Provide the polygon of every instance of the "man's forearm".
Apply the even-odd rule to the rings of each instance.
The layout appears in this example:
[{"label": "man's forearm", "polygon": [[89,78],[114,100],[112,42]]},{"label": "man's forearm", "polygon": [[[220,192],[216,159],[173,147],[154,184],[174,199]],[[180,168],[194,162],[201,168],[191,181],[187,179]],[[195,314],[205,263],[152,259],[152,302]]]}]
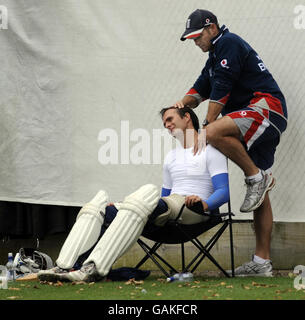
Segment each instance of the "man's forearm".
[{"label": "man's forearm", "polygon": [[211,101],[210,100],[208,107],[208,111],[206,116],[206,120],[210,123],[216,120],[219,115],[221,112],[223,108],[223,105],[219,103]]},{"label": "man's forearm", "polygon": [[192,96],[188,95],[185,95],[182,100],[182,101],[184,105],[184,106],[188,106],[192,108],[196,108],[197,107],[199,103],[198,103],[197,99]]},{"label": "man's forearm", "polygon": [[201,201],[203,206],[204,211],[208,211],[209,210],[208,205],[205,201]]}]

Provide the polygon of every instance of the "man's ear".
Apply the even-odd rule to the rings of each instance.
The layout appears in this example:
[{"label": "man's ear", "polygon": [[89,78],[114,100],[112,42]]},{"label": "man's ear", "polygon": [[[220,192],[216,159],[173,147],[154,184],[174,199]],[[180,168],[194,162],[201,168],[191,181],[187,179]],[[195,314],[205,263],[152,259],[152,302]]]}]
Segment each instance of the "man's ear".
[{"label": "man's ear", "polygon": [[189,113],[187,111],[184,116],[185,117],[186,117],[189,122],[191,119],[191,117]]},{"label": "man's ear", "polygon": [[215,36],[216,35],[220,32],[219,31],[217,25],[214,23],[212,23],[209,27],[208,31],[209,29],[211,33],[211,34]]}]

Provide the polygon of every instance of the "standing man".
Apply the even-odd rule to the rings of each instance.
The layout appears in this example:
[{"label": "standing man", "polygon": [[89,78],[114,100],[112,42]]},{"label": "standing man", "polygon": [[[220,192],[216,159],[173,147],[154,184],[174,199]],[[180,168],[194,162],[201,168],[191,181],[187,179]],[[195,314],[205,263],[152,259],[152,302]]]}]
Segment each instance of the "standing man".
[{"label": "standing man", "polygon": [[[236,275],[260,275],[267,276],[272,275],[272,264],[270,260],[270,247],[273,217],[268,193],[273,187],[275,182],[270,169],[274,162],[274,155],[282,133],[287,127],[287,112],[285,99],[278,85],[255,50],[239,36],[230,32],[226,26],[219,27],[217,17],[210,11],[197,9],[187,18],[186,29],[180,40],[191,39],[204,52],[209,52],[209,57],[200,75],[192,87],[181,100],[177,101],[174,106],[181,108],[186,105],[195,108],[204,100],[209,99],[208,112],[202,125],[204,129],[199,136],[194,152],[200,151],[206,137],[207,142],[217,148],[243,170],[247,187],[246,195],[240,209],[241,212],[254,212],[254,225],[256,237],[256,250],[252,260],[235,269]],[[221,113],[221,118],[217,119]]]}]

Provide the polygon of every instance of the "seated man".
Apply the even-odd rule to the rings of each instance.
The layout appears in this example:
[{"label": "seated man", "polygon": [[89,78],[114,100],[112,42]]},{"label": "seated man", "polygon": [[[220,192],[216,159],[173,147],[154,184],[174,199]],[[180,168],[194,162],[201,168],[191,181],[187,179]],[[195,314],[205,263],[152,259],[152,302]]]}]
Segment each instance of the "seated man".
[{"label": "seated man", "polygon": [[[216,209],[229,200],[229,191],[227,162],[226,157],[216,149],[209,145],[198,155],[193,155],[192,148],[198,136],[199,122],[197,117],[193,110],[187,107],[180,109],[173,107],[161,109],[163,124],[180,143],[181,147],[169,152],[165,159],[163,169],[163,186],[160,200],[157,187],[151,184],[145,185],[125,198],[123,202],[108,205],[109,200],[106,192],[102,190],[87,204],[81,209],[71,230],[61,250],[55,267],[49,270],[40,271],[38,275],[40,280],[53,281],[98,281],[108,274],[114,262],[128,250],[139,238],[145,226],[153,225],[164,226],[168,220],[176,218],[185,204],[181,217],[182,223],[193,224],[209,219],[206,215],[195,213],[190,209],[196,204],[202,205],[202,213]],[[69,271],[78,264],[82,264],[81,269],[74,271]]]}]

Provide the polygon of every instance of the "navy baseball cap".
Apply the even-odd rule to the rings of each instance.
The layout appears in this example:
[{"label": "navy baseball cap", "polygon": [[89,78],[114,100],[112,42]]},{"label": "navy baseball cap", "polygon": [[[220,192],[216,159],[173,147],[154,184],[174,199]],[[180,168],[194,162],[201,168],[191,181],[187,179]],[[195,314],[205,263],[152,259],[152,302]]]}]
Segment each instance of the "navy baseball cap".
[{"label": "navy baseball cap", "polygon": [[218,21],[216,16],[211,12],[207,10],[196,9],[189,17],[188,17],[186,25],[186,29],[180,39],[182,41],[189,39],[195,38],[199,36],[205,27],[210,25],[213,23],[218,24]]}]

